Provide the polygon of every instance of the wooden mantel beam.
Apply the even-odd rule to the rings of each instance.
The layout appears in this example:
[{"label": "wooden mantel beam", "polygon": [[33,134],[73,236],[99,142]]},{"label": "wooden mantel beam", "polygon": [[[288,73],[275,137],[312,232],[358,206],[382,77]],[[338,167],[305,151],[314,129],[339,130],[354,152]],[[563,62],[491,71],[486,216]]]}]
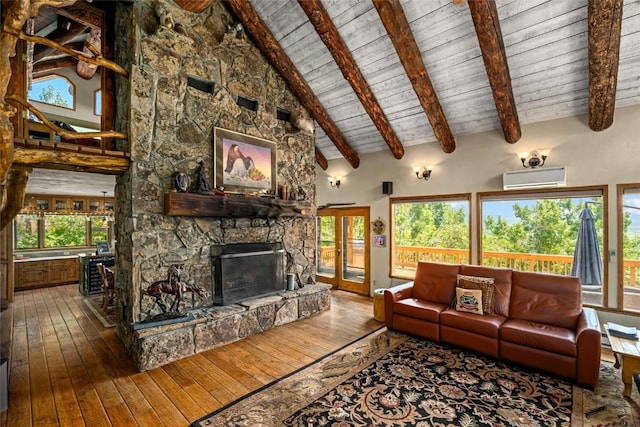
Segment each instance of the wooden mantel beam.
[{"label": "wooden mantel beam", "polygon": [[467,2],[471,13],[489,81],[491,86],[496,107],[505,139],[509,143],[516,143],[521,137],[521,130],[517,111],[512,89],[511,80],[496,5],[494,0],[475,0]]},{"label": "wooden mantel beam", "polygon": [[588,0],[588,27],[589,61],[589,127],[595,131],[601,131],[610,127],[613,122],[614,116],[617,82],[623,4],[623,0]]},{"label": "wooden mantel beam", "polygon": [[359,156],[348,143],[297,69],[275,38],[260,18],[255,10],[247,0],[227,0],[225,2],[240,21],[255,43],[261,51],[279,73],[291,90],[309,112],[314,119],[318,123],[352,167],[357,168],[360,162]]},{"label": "wooden mantel beam", "polygon": [[391,126],[387,118],[361,72],[352,55],[320,0],[298,0],[299,4],[309,18],[316,31],[332,55],[345,78],[349,83],[376,127],[396,159],[401,159],[404,154],[404,148]]},{"label": "wooden mantel beam", "polygon": [[455,141],[445,116],[429,77],[419,49],[411,31],[408,21],[399,0],[373,0],[373,3],[392,42],[408,77],[433,129],[436,138],[445,154],[455,151]]}]

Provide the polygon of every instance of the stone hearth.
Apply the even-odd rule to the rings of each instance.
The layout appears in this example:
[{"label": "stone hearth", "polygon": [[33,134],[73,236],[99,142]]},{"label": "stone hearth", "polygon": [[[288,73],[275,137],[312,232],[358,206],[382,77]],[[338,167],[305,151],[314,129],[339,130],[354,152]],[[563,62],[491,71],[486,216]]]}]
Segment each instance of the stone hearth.
[{"label": "stone hearth", "polygon": [[195,318],[190,321],[138,329],[134,333],[138,351],[134,352],[137,369],[141,371],[152,369],[170,362],[253,335],[290,322],[313,315],[330,308],[330,285],[317,283],[294,291],[285,291],[276,295],[248,300],[236,304],[189,311]]}]

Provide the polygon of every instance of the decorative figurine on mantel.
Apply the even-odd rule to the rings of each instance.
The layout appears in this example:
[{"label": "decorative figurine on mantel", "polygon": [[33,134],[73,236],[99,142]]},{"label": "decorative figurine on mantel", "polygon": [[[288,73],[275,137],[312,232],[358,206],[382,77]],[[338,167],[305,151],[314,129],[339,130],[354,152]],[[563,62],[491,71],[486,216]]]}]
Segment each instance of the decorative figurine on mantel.
[{"label": "decorative figurine on mantel", "polygon": [[173,187],[175,191],[183,193],[188,191],[189,183],[190,183],[190,179],[186,173],[177,171],[174,176]]},{"label": "decorative figurine on mantel", "polygon": [[200,160],[198,166],[195,171],[195,185],[194,192],[199,193],[211,193],[211,186],[207,180],[207,173],[205,165],[204,160]]}]

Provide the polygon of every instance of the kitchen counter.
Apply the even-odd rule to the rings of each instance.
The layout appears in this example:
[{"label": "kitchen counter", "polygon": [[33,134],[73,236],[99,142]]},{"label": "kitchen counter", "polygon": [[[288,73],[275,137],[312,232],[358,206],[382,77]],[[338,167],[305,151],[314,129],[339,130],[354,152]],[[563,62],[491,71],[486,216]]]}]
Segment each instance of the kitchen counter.
[{"label": "kitchen counter", "polygon": [[14,257],[14,263],[28,262],[33,261],[45,261],[65,259],[72,259],[77,260],[79,256],[77,255],[65,255],[64,256],[60,256],[38,257]]}]

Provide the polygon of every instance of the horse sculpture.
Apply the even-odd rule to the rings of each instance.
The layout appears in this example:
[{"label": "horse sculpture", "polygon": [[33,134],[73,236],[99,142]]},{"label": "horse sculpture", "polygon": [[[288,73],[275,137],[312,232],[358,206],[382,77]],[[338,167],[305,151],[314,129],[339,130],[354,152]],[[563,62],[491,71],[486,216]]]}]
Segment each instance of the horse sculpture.
[{"label": "horse sculpture", "polygon": [[207,292],[201,287],[192,283],[187,283],[181,280],[181,276],[184,264],[174,264],[169,267],[167,279],[154,282],[146,288],[146,293],[155,298],[155,302],[159,306],[163,313],[167,313],[167,307],[162,298],[163,294],[176,295],[169,309],[172,312],[179,312],[179,306],[182,301],[183,295],[188,292],[192,292],[196,294],[202,299],[207,298]]}]

